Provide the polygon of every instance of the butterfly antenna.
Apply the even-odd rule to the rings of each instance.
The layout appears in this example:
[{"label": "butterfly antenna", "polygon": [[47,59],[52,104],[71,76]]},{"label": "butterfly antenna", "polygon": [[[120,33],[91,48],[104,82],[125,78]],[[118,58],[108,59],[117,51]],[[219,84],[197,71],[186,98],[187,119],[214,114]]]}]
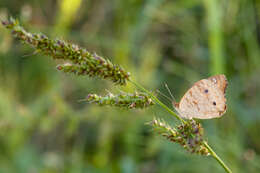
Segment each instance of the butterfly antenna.
[{"label": "butterfly antenna", "polygon": [[165,82],[165,86],[171,97],[173,102],[176,103],[176,100],[169,88],[167,84]]},{"label": "butterfly antenna", "polygon": [[172,99],[167,96],[161,92],[161,91],[157,89],[156,91],[160,94],[166,98],[171,102],[172,102]]},{"label": "butterfly antenna", "polygon": [[174,109],[177,114],[179,114],[178,109],[175,107],[180,103],[177,103],[175,98],[169,88],[167,84],[165,82],[165,86],[167,90],[172,98],[172,100],[173,104],[172,104]]}]

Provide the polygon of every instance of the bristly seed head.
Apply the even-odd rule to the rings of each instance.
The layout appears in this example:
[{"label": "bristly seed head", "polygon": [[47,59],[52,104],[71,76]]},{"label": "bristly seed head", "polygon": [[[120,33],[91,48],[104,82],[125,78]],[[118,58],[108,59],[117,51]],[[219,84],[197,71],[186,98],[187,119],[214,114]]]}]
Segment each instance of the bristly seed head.
[{"label": "bristly seed head", "polygon": [[2,24],[7,28],[12,30],[13,36],[17,38],[26,44],[30,45],[38,51],[43,53],[45,55],[51,56],[55,59],[62,59],[66,61],[71,61],[71,66],[62,67],[65,65],[60,65],[56,68],[67,73],[73,73],[77,75],[87,75],[90,77],[98,77],[104,79],[108,79],[116,84],[125,85],[128,80],[129,82],[130,73],[125,71],[124,69],[119,66],[112,63],[109,60],[95,54],[89,53],[86,49],[82,48],[77,45],[57,39],[58,40],[53,40],[42,34],[32,34],[26,31],[20,26],[18,21],[11,18],[9,21],[2,21]]},{"label": "bristly seed head", "polygon": [[162,120],[154,118],[153,122],[148,123],[154,128],[154,131],[161,135],[165,137],[172,142],[173,142],[177,143],[184,147],[188,152],[203,155],[208,155],[210,154],[207,148],[204,146],[203,141],[203,129],[200,124],[193,120],[190,120],[185,124],[178,125],[176,129],[170,126]]},{"label": "bristly seed head", "polygon": [[100,96],[96,94],[89,94],[86,99],[85,101],[92,103],[95,103],[102,106],[104,105],[108,105],[112,106],[125,108],[130,109],[145,108],[149,106],[151,106],[155,104],[148,94],[144,93],[138,92],[133,93],[135,94],[129,93],[122,93],[115,95],[109,92],[108,94],[104,96]]}]

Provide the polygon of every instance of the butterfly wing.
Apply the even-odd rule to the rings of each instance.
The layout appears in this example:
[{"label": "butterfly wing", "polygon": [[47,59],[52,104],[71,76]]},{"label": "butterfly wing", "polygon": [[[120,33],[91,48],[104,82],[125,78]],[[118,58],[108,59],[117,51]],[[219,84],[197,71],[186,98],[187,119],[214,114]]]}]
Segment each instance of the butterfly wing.
[{"label": "butterfly wing", "polygon": [[224,91],[224,95],[226,93],[226,89],[228,85],[228,82],[225,76],[226,75],[221,74],[220,75],[216,75],[208,78],[208,80],[212,81],[223,93]]},{"label": "butterfly wing", "polygon": [[227,85],[227,81],[224,75],[217,75],[211,77],[207,79],[203,79],[195,83],[185,94],[178,105],[177,104],[176,109],[183,118],[187,118],[190,119],[190,118],[209,119],[219,117],[223,115],[225,113],[226,109],[226,105],[225,90]]}]

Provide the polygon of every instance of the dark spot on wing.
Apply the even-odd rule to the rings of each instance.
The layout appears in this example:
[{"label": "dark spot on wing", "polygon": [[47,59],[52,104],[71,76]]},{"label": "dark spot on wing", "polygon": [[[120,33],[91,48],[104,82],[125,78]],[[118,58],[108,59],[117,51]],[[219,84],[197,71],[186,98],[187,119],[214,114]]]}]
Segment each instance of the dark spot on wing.
[{"label": "dark spot on wing", "polygon": [[216,106],[216,102],[214,101],[213,100],[213,105]]},{"label": "dark spot on wing", "polygon": [[205,89],[204,92],[207,93],[208,93],[208,89]]}]

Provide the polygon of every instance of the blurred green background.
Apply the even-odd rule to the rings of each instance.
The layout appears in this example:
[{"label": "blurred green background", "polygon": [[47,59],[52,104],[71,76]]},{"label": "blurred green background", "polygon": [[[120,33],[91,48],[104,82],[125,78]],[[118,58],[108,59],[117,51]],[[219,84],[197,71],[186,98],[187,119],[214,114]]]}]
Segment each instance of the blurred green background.
[{"label": "blurred green background", "polygon": [[[168,95],[163,83],[167,83],[178,100],[182,97],[186,90],[196,81],[214,74],[225,73],[230,83],[227,92],[228,111],[222,118],[202,121],[208,142],[234,172],[260,172],[260,49],[260,2],[256,0],[172,0],[149,0],[143,1],[133,0],[0,0],[0,18],[5,19],[9,14],[17,18],[29,32],[41,32],[51,37],[65,39],[85,47],[90,51],[109,58],[116,64],[120,64],[132,74],[132,78],[153,91],[157,89]],[[155,116],[162,117],[172,124],[176,123],[175,119],[157,106],[144,110],[129,111],[108,107],[99,107],[95,105],[77,102],[89,93],[105,94],[107,90],[118,93],[121,88],[116,87],[110,82],[101,80],[62,74],[55,69],[56,63],[49,57],[35,54],[32,48],[21,44],[12,38],[10,31],[0,26],[0,172],[38,173],[84,173],[133,173],[138,172],[145,173],[212,172],[225,172],[213,158],[188,154],[181,147],[153,134],[150,127],[144,124]],[[130,85],[125,90],[134,91]],[[166,99],[160,98],[169,104]]]}]

